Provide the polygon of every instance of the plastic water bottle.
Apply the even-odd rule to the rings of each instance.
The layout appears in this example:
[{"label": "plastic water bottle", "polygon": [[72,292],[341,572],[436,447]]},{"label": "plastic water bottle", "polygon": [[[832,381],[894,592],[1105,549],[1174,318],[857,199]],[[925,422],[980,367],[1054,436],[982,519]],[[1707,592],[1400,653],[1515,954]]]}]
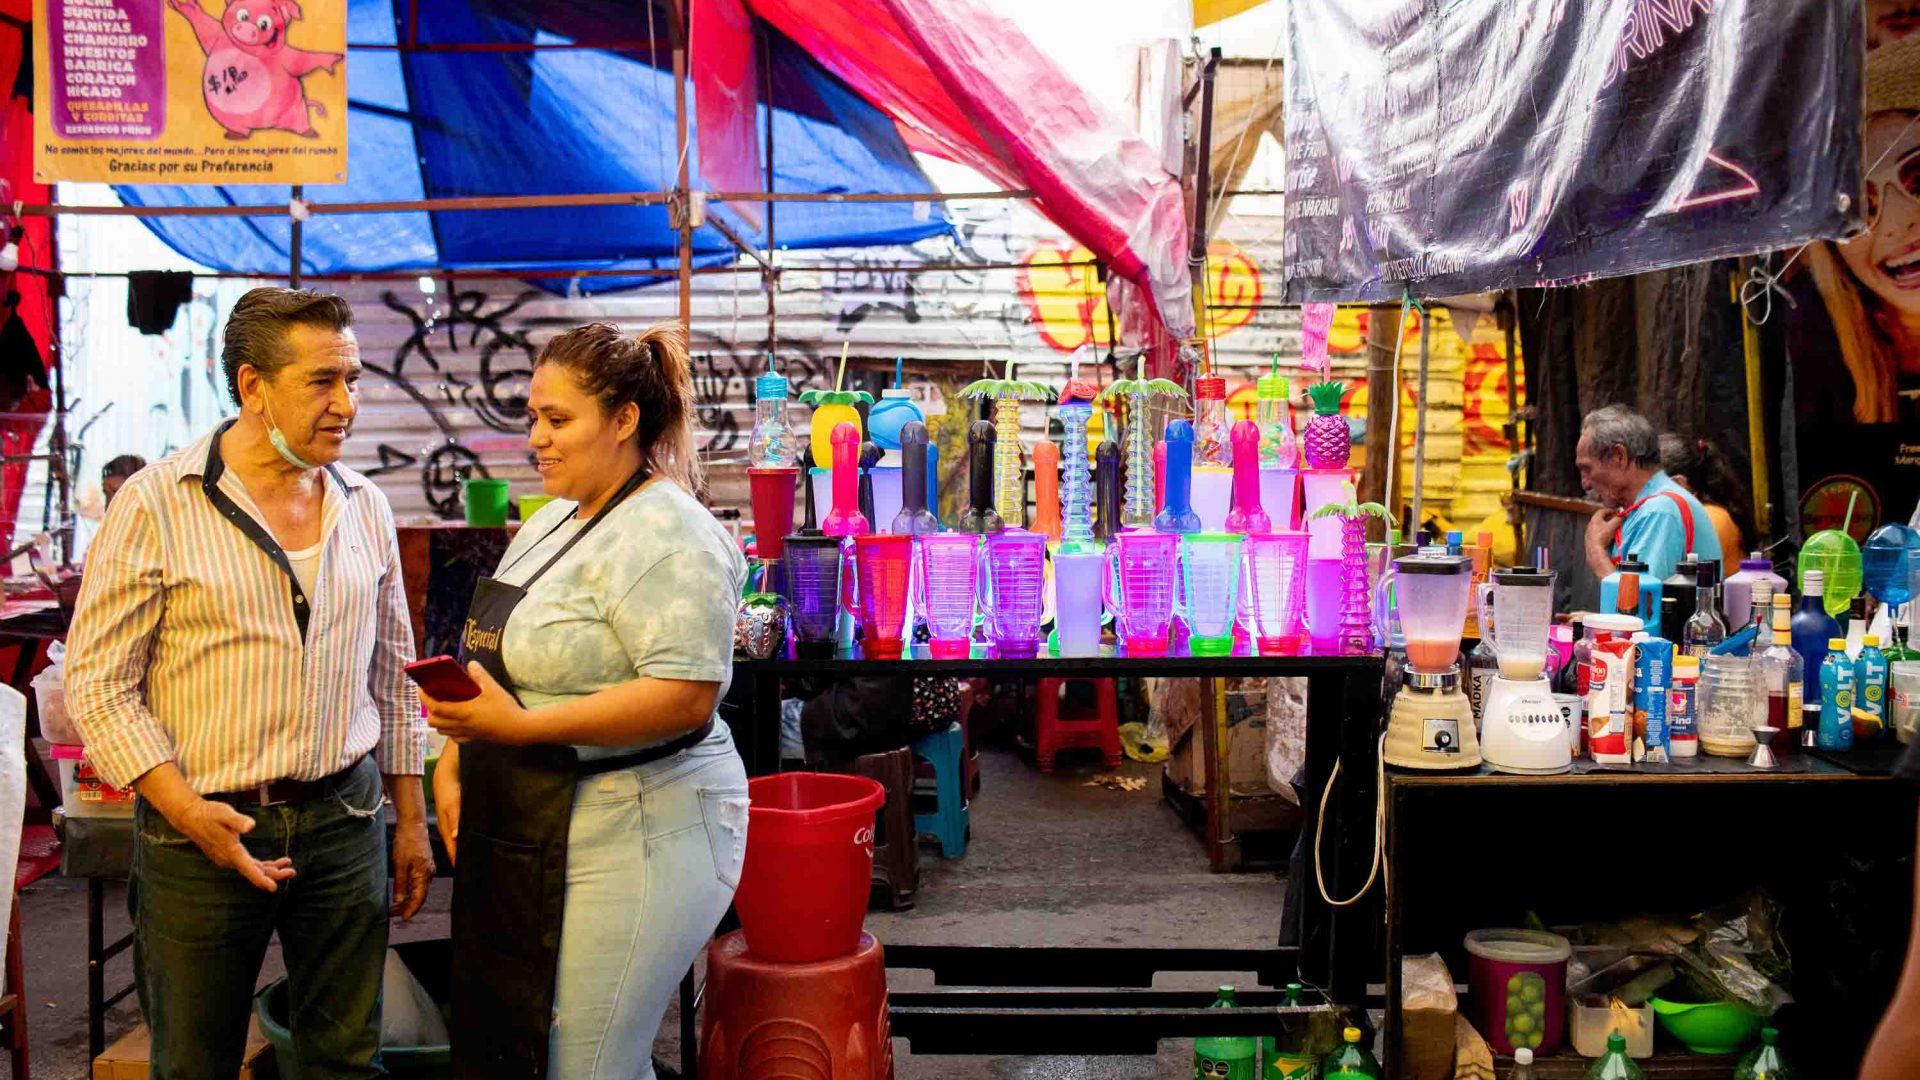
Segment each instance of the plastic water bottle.
[{"label": "plastic water bottle", "polygon": [[1863,722],[1872,733],[1872,738],[1877,738],[1885,734],[1889,664],[1879,645],[1879,637],[1875,635],[1864,635],[1860,653],[1855,664],[1855,695],[1858,711],[1875,719]]},{"label": "plastic water bottle", "polygon": [[1852,748],[1854,738],[1852,715],[1855,693],[1855,665],[1846,658],[1844,638],[1829,639],[1827,653],[1820,666],[1820,684],[1822,705],[1817,747],[1828,750],[1848,750]]},{"label": "plastic water bottle", "polygon": [[755,421],[749,437],[749,464],[756,468],[790,467],[797,464],[797,446],[787,418],[788,384],[784,376],[768,373],[755,379],[756,403]]},{"label": "plastic water bottle", "polygon": [[1606,1053],[1590,1065],[1584,1075],[1585,1080],[1645,1080],[1645,1072],[1627,1055],[1624,1036],[1617,1031],[1608,1035]]},{"label": "plastic water bottle", "polygon": [[1534,1057],[1533,1052],[1530,1048],[1521,1047],[1514,1050],[1514,1066],[1507,1076],[1507,1080],[1535,1080],[1535,1074],[1533,1068]]}]

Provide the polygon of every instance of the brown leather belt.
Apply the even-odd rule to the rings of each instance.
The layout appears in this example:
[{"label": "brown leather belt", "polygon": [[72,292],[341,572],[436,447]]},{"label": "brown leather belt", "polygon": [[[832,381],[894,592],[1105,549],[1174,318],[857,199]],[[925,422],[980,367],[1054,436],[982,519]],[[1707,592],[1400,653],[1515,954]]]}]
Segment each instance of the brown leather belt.
[{"label": "brown leather belt", "polygon": [[213,793],[204,797],[242,808],[253,807],[260,808],[304,802],[330,793],[353,773],[366,759],[366,755],[334,774],[314,780],[281,779],[262,784],[254,788],[236,792]]}]

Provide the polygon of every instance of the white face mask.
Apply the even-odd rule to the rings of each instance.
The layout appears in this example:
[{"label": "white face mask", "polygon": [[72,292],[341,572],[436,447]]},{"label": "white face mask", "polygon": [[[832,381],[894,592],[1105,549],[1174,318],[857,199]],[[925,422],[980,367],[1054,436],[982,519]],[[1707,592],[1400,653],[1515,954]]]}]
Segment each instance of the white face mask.
[{"label": "white face mask", "polygon": [[280,456],[289,464],[304,471],[310,471],[320,467],[308,462],[293,452],[286,438],[273,419],[270,408],[263,393],[263,404],[269,429],[269,441]]}]

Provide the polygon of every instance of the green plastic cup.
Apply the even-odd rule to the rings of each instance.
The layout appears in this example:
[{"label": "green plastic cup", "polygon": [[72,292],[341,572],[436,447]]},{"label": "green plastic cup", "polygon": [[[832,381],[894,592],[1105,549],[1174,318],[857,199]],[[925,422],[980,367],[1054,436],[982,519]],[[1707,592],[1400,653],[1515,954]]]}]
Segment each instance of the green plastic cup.
[{"label": "green plastic cup", "polygon": [[520,497],[519,502],[519,518],[523,523],[530,520],[536,513],[554,500],[555,496],[544,494],[533,494]]},{"label": "green plastic cup", "polygon": [[463,487],[466,524],[473,527],[503,527],[507,524],[509,507],[509,488],[505,479],[471,478],[465,481]]}]

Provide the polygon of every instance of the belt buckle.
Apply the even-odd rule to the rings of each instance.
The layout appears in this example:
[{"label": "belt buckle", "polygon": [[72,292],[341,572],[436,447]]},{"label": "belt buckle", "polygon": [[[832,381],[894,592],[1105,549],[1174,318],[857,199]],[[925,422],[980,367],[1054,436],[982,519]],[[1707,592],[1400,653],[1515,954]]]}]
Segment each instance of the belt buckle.
[{"label": "belt buckle", "polygon": [[262,782],[256,790],[257,800],[257,806],[264,808],[286,804],[286,799],[276,800],[271,797],[271,782]]}]

